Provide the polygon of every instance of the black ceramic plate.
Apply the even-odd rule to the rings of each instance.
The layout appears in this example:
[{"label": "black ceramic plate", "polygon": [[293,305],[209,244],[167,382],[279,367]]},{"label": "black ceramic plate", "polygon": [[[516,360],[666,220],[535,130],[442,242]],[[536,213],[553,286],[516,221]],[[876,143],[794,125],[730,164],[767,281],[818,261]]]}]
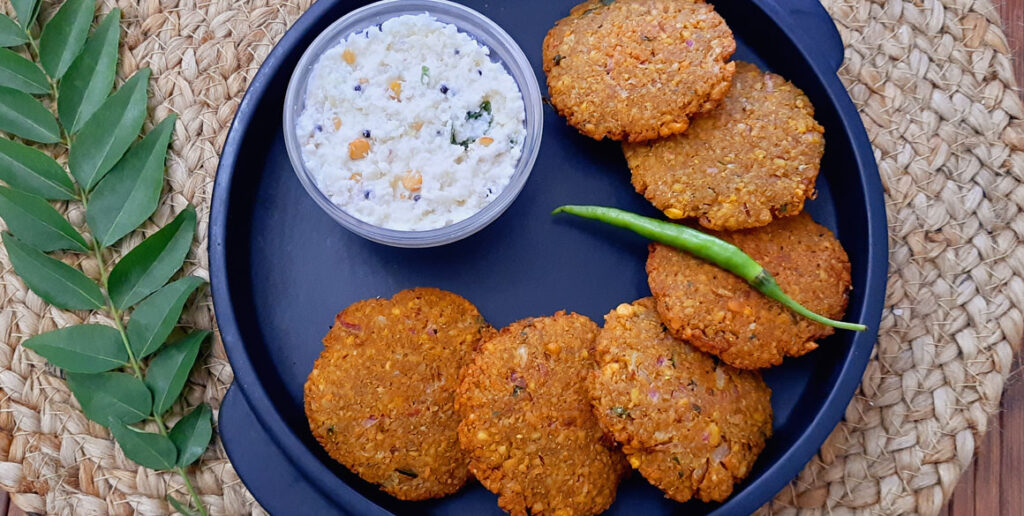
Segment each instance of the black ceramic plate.
[{"label": "black ceramic plate", "polygon": [[[654,215],[654,210],[634,191],[618,144],[582,138],[549,109],[539,159],[521,196],[497,222],[467,240],[435,249],[396,249],[368,242],[342,229],[309,198],[291,169],[282,137],[281,114],[286,85],[300,54],[322,29],[363,1],[320,0],[294,25],[264,62],[241,104],[223,152],[214,193],[209,250],[215,307],[223,340],[236,374],[219,416],[220,435],[239,474],[264,507],[276,514],[500,514],[495,497],[476,483],[445,499],[416,503],[396,501],[337,465],[323,452],[309,432],[303,409],[303,386],[335,313],[354,301],[417,286],[434,286],[465,295],[497,328],[526,316],[547,315],[564,308],[600,320],[615,305],[649,295],[645,274],[646,242],[625,232],[572,218],[550,216],[551,209],[563,203],[603,204]],[[835,426],[858,385],[873,345],[885,290],[887,248],[884,204],[874,159],[858,115],[836,74],[843,48],[832,22],[816,0],[721,0],[714,3],[740,41],[737,56],[788,77],[808,94],[826,131],[827,148],[818,185],[819,194],[807,211],[837,234],[851,257],[853,285],[847,319],[868,324],[871,332],[841,332],[822,342],[820,350],[765,372],[773,392],[774,434],[750,475],[725,504],[674,503],[636,475],[622,485],[610,514],[746,514],[763,504],[797,474]],[[544,33],[575,4],[572,0],[466,1],[499,24],[519,42],[541,79],[540,56]]]}]

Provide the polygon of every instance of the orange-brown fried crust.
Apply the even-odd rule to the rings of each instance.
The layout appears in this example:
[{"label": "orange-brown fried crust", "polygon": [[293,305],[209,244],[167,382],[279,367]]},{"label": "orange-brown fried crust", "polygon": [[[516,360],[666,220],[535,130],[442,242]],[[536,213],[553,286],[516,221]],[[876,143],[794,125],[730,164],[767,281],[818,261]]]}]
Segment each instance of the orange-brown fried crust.
[{"label": "orange-brown fried crust", "polygon": [[641,141],[677,134],[686,131],[691,115],[715,109],[728,92],[735,65],[728,60],[737,48],[732,32],[711,6],[702,1],[656,0],[589,0],[572,9],[569,16],[558,21],[548,34],[543,45],[543,64],[552,105],[580,132],[595,139]]},{"label": "orange-brown fried crust", "polygon": [[645,298],[630,304],[622,304],[605,317],[605,325],[597,340],[598,370],[592,375],[591,394],[595,412],[601,425],[621,443],[631,465],[674,500],[684,502],[693,497],[706,501],[722,501],[732,493],[734,484],[746,477],[771,432],[772,414],[769,389],[757,371],[746,371],[733,368],[671,336],[660,320],[653,298]]},{"label": "orange-brown fried crust", "polygon": [[[665,245],[651,244],[647,266],[649,284],[662,319],[672,334],[738,368],[747,369],[763,368],[780,364],[785,356],[800,356],[816,348],[815,340],[831,335],[834,329],[802,317],[757,291],[744,280],[716,266]],[[785,293],[812,311],[833,319],[842,319],[851,287],[850,263],[846,253],[830,231],[814,222],[808,214],[781,219],[759,229],[714,233],[743,250],[773,275]]]},{"label": "orange-brown fried crust", "polygon": [[468,455],[458,446],[456,430],[459,420],[453,405],[461,367],[479,343],[487,324],[472,303],[455,294],[430,287],[401,291],[390,299],[373,299],[356,302],[337,315],[335,323],[324,340],[325,347],[305,385],[305,408],[312,433],[332,458],[395,497],[409,501],[443,496],[457,491],[468,479]]},{"label": "orange-brown fried crust", "polygon": [[801,90],[778,75],[761,71],[755,65],[738,62],[732,88],[719,109],[695,118],[686,133],[655,141],[622,144],[631,172],[635,189],[671,219],[697,217],[701,226],[718,230],[732,230],[765,226],[774,219],[795,215],[801,212],[805,201],[815,196],[815,184],[824,150],[824,128],[815,121],[812,103]]},{"label": "orange-brown fried crust", "polygon": [[594,344],[599,328],[585,316],[560,312],[553,316],[527,319],[514,323],[485,339],[473,360],[465,369],[456,404],[464,419],[459,426],[459,442],[471,455],[470,470],[485,487],[499,495],[499,506],[514,515],[588,515],[600,513],[613,503],[619,481],[628,468],[623,455],[601,429],[591,409],[586,382],[594,367]]}]

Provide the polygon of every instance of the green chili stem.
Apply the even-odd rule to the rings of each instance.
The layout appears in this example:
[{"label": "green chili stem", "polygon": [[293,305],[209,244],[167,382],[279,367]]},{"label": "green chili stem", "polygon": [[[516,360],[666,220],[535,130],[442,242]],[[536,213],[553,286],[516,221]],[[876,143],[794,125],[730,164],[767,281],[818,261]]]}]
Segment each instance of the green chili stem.
[{"label": "green chili stem", "polygon": [[806,318],[819,323],[841,329],[857,331],[864,331],[868,328],[865,325],[833,320],[822,316],[810,310],[794,300],[784,293],[776,281],[767,270],[763,270],[763,274],[758,277],[754,282],[750,282],[755,288],[769,297],[781,303],[794,312]]},{"label": "green chili stem", "polygon": [[642,236],[687,252],[703,260],[718,266],[742,278],[758,291],[782,304],[797,314],[819,323],[841,329],[863,331],[867,329],[865,325],[832,320],[813,312],[786,295],[770,273],[737,246],[715,237],[684,225],[651,218],[609,207],[568,205],[557,208],[552,214],[565,213],[602,222],[632,231]]}]

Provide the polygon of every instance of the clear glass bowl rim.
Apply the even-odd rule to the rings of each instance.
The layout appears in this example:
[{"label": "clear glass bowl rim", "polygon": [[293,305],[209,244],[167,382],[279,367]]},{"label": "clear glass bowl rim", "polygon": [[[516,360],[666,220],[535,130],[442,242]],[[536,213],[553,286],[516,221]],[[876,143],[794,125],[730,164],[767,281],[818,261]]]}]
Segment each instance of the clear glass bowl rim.
[{"label": "clear glass bowl rim", "polygon": [[[531,64],[519,46],[510,35],[494,22],[475,10],[447,0],[382,0],[349,12],[324,29],[307,48],[294,69],[286,90],[283,118],[285,143],[292,167],[305,190],[324,211],[345,228],[374,242],[399,247],[433,247],[455,242],[478,232],[502,215],[518,196],[529,177],[539,152],[543,128],[543,108],[539,84]],[[445,227],[419,231],[395,230],[374,225],[356,218],[331,201],[319,188],[304,163],[294,124],[300,113],[312,67],[324,52],[338,44],[344,37],[377,23],[374,18],[386,19],[406,14],[429,13],[442,22],[454,24],[458,29],[491,48],[492,58],[497,58],[515,80],[520,90],[526,111],[526,137],[517,167],[508,184],[489,204],[468,218]],[[483,36],[492,41],[482,41]]]}]

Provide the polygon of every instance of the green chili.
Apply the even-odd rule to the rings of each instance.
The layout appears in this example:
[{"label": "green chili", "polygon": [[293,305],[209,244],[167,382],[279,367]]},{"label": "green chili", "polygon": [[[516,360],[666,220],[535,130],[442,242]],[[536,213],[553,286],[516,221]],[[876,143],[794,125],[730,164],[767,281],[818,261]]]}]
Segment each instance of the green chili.
[{"label": "green chili", "polygon": [[687,252],[703,260],[716,265],[742,278],[758,291],[782,304],[794,312],[810,320],[836,328],[860,331],[868,329],[865,325],[832,320],[813,312],[786,295],[771,274],[752,258],[735,245],[687,226],[643,216],[614,208],[595,206],[568,206],[558,207],[553,213],[566,213],[603,222],[632,231],[647,238]]}]

